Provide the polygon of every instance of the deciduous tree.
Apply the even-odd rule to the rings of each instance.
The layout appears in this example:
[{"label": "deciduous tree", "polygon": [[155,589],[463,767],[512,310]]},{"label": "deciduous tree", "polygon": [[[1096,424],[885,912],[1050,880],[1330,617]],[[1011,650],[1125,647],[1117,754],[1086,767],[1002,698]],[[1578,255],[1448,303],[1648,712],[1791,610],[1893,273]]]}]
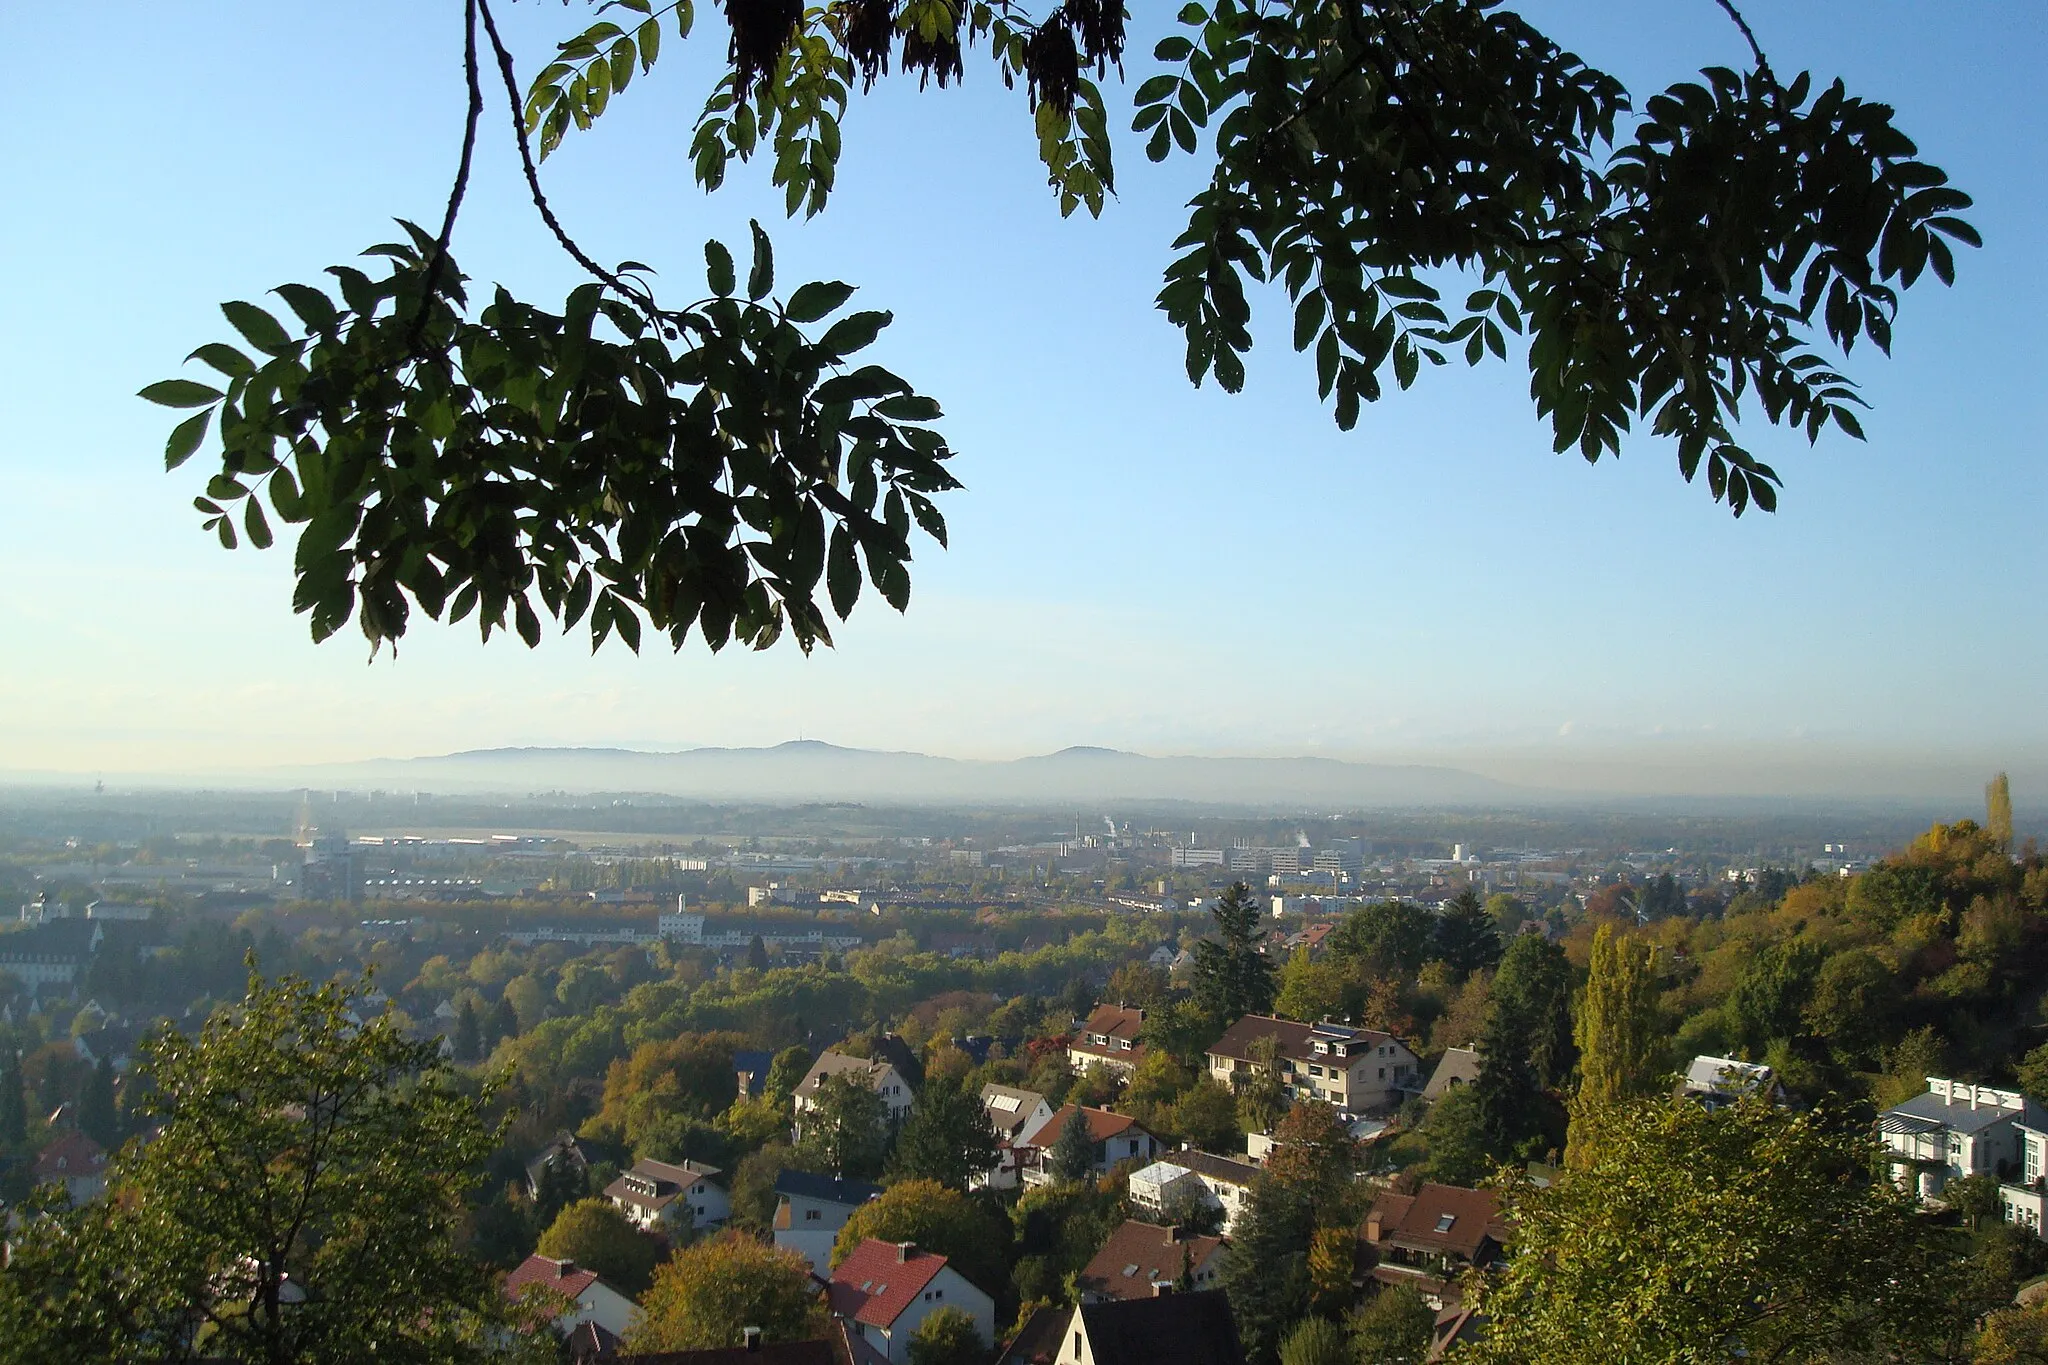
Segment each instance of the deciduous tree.
[{"label": "deciduous tree", "polygon": [[580,1267],[593,1270],[632,1297],[646,1290],[660,1250],[652,1238],[641,1232],[616,1206],[604,1198],[586,1198],[565,1206],[540,1236],[536,1250],[543,1256],[573,1261]]},{"label": "deciduous tree", "polygon": [[1516,1228],[1513,1258],[1480,1298],[1488,1333],[1466,1352],[1475,1365],[1589,1365],[1620,1360],[1699,1362],[1728,1360],[1952,1359],[1977,1311],[1963,1293],[1960,1252],[1949,1233],[1920,1212],[1913,1197],[1876,1174],[1877,1152],[1867,1130],[1822,1112],[1786,1113],[1755,1098],[1712,1112],[1680,1098],[1630,1103],[1613,1112],[1588,1160],[1545,1190],[1521,1183],[1510,1188],[1506,1209]]},{"label": "deciduous tree", "polygon": [[989,1356],[973,1317],[963,1309],[947,1305],[928,1315],[912,1332],[909,1344],[909,1365],[982,1365]]},{"label": "deciduous tree", "polygon": [[708,1350],[741,1346],[745,1327],[758,1327],[766,1342],[809,1340],[824,1333],[826,1315],[814,1288],[808,1265],[797,1252],[767,1245],[735,1230],[687,1246],[656,1268],[651,1288],[640,1300],[641,1313],[625,1341],[632,1352]]},{"label": "deciduous tree", "polygon": [[831,1260],[835,1266],[869,1237],[891,1242],[911,1242],[924,1249],[947,1257],[955,1270],[985,1292],[996,1293],[1006,1280],[1006,1253],[1009,1240],[1007,1226],[969,1196],[930,1180],[914,1179],[893,1184],[880,1197],[856,1209],[837,1236]]},{"label": "deciduous tree", "polygon": [[1589,1159],[1601,1114],[1656,1091],[1663,1082],[1667,1062],[1658,1011],[1653,952],[1649,946],[1604,924],[1595,935],[1589,973],[1576,1024],[1575,1038],[1580,1052],[1580,1083],[1574,1103],[1567,1162],[1580,1165]]},{"label": "deciduous tree", "polygon": [[999,1141],[977,1093],[956,1084],[933,1081],[926,1085],[897,1139],[890,1163],[897,1176],[929,1179],[964,1191],[973,1178],[993,1170],[1000,1156]]}]

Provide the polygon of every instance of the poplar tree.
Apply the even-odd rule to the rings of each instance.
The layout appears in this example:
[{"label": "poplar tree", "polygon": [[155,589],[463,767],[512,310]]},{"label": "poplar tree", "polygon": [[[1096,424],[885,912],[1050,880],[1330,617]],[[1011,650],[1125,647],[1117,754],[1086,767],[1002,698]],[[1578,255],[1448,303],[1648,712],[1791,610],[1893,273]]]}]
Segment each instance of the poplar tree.
[{"label": "poplar tree", "polygon": [[2013,819],[2010,786],[2007,774],[2000,771],[1986,787],[1987,829],[2003,850],[2010,850],[2013,839]]},{"label": "poplar tree", "polygon": [[27,1110],[18,1055],[9,1050],[0,1054],[0,1145],[17,1148],[27,1141]]},{"label": "poplar tree", "polygon": [[1580,1053],[1580,1084],[1573,1107],[1567,1150],[1567,1164],[1578,1167],[1588,1164],[1602,1117],[1615,1106],[1652,1094],[1663,1081],[1666,1061],[1657,1005],[1658,990],[1652,948],[1637,940],[1616,934],[1611,926],[1601,926],[1594,939],[1588,983],[1581,999],[1575,1034]]}]

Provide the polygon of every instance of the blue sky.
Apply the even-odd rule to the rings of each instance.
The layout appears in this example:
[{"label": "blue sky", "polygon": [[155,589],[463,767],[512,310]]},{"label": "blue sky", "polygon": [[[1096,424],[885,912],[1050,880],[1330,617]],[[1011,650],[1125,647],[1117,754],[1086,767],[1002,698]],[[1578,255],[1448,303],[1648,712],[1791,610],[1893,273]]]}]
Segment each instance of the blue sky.
[{"label": "blue sky", "polygon": [[[189,509],[204,476],[161,471],[165,415],[131,396],[224,328],[216,304],[317,272],[388,236],[392,216],[437,217],[460,130],[459,3],[229,4],[118,7],[83,37],[71,6],[20,4],[0,10],[0,44],[48,76],[0,90],[0,181],[11,190],[0,233],[0,771],[123,773],[241,769],[511,744],[757,744],[797,737],[992,758],[1092,743],[1152,752],[1291,753],[1446,761],[1523,781],[1640,791],[1964,793],[2000,764],[2048,780],[2042,535],[2044,114],[2034,89],[2048,23],[2039,4],[1759,1],[1745,10],[1779,69],[1810,69],[1894,104],[1924,153],[1973,195],[1986,250],[1964,254],[1958,287],[1909,295],[1891,361],[1858,351],[1850,367],[1874,405],[1868,444],[1746,433],[1788,481],[1779,514],[1732,520],[1647,437],[1596,467],[1553,454],[1514,365],[1439,371],[1337,432],[1269,299],[1244,395],[1187,386],[1177,336],[1150,304],[1195,170],[1120,144],[1121,195],[1098,221],[1059,218],[1037,165],[1023,100],[982,69],[943,95],[897,80],[855,104],[833,205],[812,224],[785,223],[760,166],[706,198],[688,180],[689,127],[724,45],[723,20],[705,4],[697,36],[544,167],[567,224],[600,259],[642,258],[691,291],[708,235],[738,243],[757,214],[776,236],[780,279],[843,277],[898,317],[878,352],[944,404],[967,491],[948,500],[954,549],[921,555],[906,618],[870,599],[821,655],[590,652],[575,636],[526,649],[427,624],[375,663],[353,633],[316,647],[290,609],[289,551],[222,553]],[[1712,0],[1524,4],[1526,15],[1642,93],[1744,51]],[[524,206],[496,107],[456,246],[465,269],[544,300],[576,279]],[[502,7],[526,72],[586,17],[583,4]],[[1144,4],[1137,22],[1151,34],[1168,7]]]}]

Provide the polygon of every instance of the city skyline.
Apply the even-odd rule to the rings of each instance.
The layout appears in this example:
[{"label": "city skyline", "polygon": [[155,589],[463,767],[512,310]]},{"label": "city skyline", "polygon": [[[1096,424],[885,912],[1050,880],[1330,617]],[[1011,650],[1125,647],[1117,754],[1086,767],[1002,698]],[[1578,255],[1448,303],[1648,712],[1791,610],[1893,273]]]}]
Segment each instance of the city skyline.
[{"label": "city skyline", "polygon": [[[536,651],[425,623],[371,666],[352,632],[315,647],[290,609],[289,548],[225,555],[202,535],[188,504],[201,479],[160,472],[165,413],[129,397],[223,328],[215,304],[306,277],[389,234],[392,214],[431,219],[445,191],[461,109],[440,41],[388,51],[402,5],[341,14],[256,11],[133,16],[59,101],[10,91],[16,177],[41,209],[0,224],[5,297],[40,324],[0,339],[7,431],[0,435],[1,569],[0,773],[213,773],[528,744],[767,745],[806,735],[849,746],[998,759],[1086,744],[1151,753],[1294,755],[1441,763],[1508,779],[1600,790],[1954,795],[1999,769],[2048,774],[2048,730],[2032,687],[2048,658],[2037,592],[2048,554],[2031,526],[2042,500],[2041,281],[2025,245],[2042,211],[2042,114],[2025,91],[2044,21],[2020,6],[1941,16],[1905,4],[1748,7],[1772,59],[1892,99],[1923,153],[1974,195],[1986,249],[1962,254],[1957,288],[1912,291],[1891,360],[1858,350],[1848,365],[1872,401],[1868,445],[1744,430],[1788,481],[1780,513],[1736,520],[1676,477],[1667,445],[1635,435],[1618,462],[1553,456],[1514,366],[1436,371],[1338,433],[1271,300],[1262,303],[1246,393],[1187,387],[1175,334],[1150,307],[1188,176],[1119,139],[1121,195],[1098,222],[1059,219],[1040,181],[1018,95],[981,80],[943,94],[890,85],[856,101],[834,205],[813,224],[785,223],[757,165],[708,198],[689,184],[681,149],[717,43],[630,94],[544,171],[562,213],[603,259],[637,253],[687,289],[705,236],[740,241],[751,213],[775,235],[785,278],[842,276],[898,319],[879,347],[888,363],[944,402],[967,491],[945,499],[954,549],[920,554],[906,618],[868,598],[820,656],[604,651],[552,637]],[[1553,27],[1591,60],[1647,87],[1742,51],[1714,5],[1638,13],[1591,2],[1563,10]],[[572,277],[519,204],[513,167],[489,146],[456,251],[469,272],[546,292]],[[572,21],[550,6],[509,15],[527,72]],[[360,84],[359,97],[315,108],[295,86],[313,53]],[[42,50],[63,16],[51,6],[0,20],[20,50]],[[265,168],[255,202],[219,195],[213,158]],[[645,177],[631,199],[606,194],[623,176]]]}]

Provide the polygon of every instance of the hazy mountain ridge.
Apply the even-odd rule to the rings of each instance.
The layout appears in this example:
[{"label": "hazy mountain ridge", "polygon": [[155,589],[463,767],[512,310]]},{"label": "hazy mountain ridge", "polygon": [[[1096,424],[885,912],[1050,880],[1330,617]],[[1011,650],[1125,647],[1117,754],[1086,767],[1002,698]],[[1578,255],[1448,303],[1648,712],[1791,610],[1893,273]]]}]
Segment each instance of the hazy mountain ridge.
[{"label": "hazy mountain ridge", "polygon": [[1449,767],[1360,763],[1317,757],[1277,758],[1156,757],[1083,745],[1049,754],[1002,761],[952,759],[913,752],[854,749],[804,739],[764,748],[707,747],[665,752],[612,748],[496,748],[409,759],[385,759],[290,770],[289,777],[322,785],[379,786],[427,790],[645,791],[685,797],[754,800],[972,800],[1029,803],[1118,800],[1177,800],[1220,803],[1354,806],[1501,805],[1541,798],[1544,794]]}]

